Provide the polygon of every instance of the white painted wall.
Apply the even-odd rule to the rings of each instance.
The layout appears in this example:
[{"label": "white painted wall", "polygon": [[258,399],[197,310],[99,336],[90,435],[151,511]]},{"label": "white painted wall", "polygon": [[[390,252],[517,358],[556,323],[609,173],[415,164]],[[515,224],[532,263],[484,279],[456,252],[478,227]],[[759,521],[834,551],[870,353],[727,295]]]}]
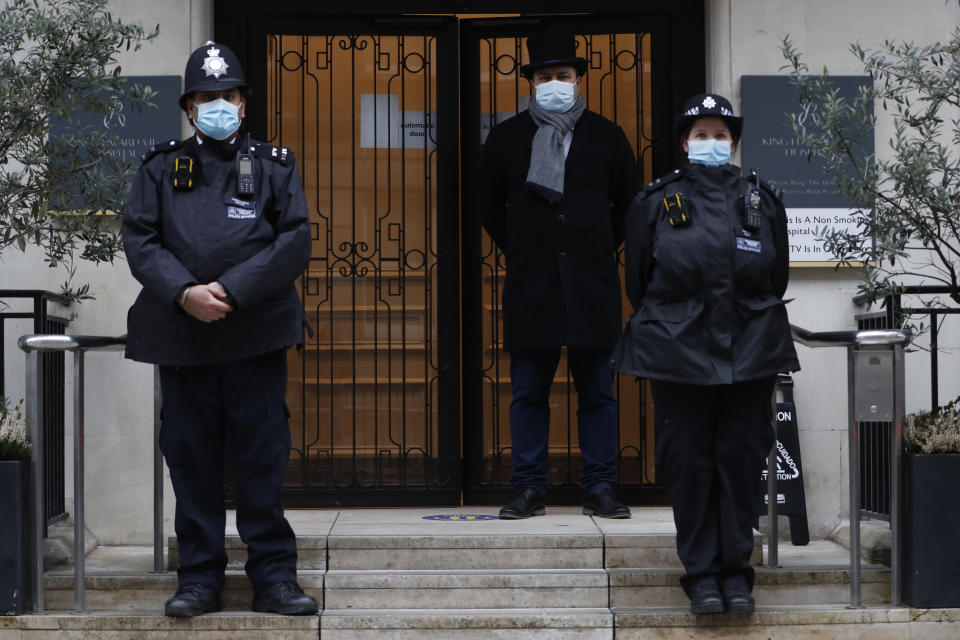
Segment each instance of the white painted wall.
[{"label": "white painted wall", "polygon": [[[946,41],[960,22],[960,6],[941,0],[802,0],[705,0],[707,51],[706,71],[707,89],[729,97],[737,109],[740,105],[740,78],[744,75],[780,75],[785,62],[778,47],[787,33],[813,73],[827,66],[832,74],[863,74],[863,69],[848,48],[857,41],[867,48],[876,48],[887,38],[919,42]],[[798,352],[803,370],[794,376],[811,537],[826,537],[847,514],[847,466],[846,357],[843,349],[809,349],[798,345]],[[856,291],[857,271],[850,269],[835,271],[831,268],[794,268],[786,297],[796,298],[788,307],[791,322],[814,331],[855,329],[854,315],[865,311],[851,303]],[[960,395],[960,376],[956,365],[960,340],[960,317],[946,320],[939,344],[947,350],[940,354],[940,402]],[[917,351],[907,355],[907,411],[928,407],[930,395],[929,352]],[[880,111],[875,143],[878,154],[883,154],[893,129],[891,120]],[[744,135],[750,135],[750,122],[745,122]],[[928,346],[928,337],[921,337],[919,345]]]}]

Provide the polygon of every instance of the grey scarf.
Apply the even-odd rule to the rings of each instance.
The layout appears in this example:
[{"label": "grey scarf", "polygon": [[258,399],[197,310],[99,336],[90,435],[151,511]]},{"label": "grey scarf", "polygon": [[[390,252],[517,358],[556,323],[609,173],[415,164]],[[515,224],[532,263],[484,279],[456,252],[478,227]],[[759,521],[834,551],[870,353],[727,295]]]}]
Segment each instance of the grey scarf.
[{"label": "grey scarf", "polygon": [[579,93],[574,103],[566,112],[556,113],[545,110],[536,101],[535,97],[531,96],[528,109],[531,116],[538,129],[533,139],[529,169],[526,180],[527,185],[553,202],[563,200],[565,169],[565,160],[563,144],[564,137],[574,126],[585,110],[585,100]]}]

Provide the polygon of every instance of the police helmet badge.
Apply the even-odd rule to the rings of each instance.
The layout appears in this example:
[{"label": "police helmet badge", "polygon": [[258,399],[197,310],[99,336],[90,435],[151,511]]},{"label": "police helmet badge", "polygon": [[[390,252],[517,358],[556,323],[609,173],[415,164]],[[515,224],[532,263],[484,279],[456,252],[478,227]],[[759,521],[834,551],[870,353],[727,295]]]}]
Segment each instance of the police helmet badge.
[{"label": "police helmet badge", "polygon": [[[216,47],[212,47],[206,51],[207,56],[204,60],[202,70],[205,71],[207,76],[215,76],[218,80],[221,75],[225,74],[228,67],[229,66],[220,54],[220,50]],[[211,41],[207,44],[213,44]]]}]

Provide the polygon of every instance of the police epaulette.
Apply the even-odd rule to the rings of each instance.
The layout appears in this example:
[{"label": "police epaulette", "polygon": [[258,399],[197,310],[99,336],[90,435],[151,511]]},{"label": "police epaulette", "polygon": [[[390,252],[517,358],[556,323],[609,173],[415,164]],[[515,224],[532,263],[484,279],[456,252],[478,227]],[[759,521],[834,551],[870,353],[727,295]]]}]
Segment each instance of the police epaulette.
[{"label": "police epaulette", "polygon": [[285,166],[288,165],[292,157],[292,154],[287,147],[278,147],[264,143],[258,143],[253,146],[253,156],[266,158],[280,163]]},{"label": "police epaulette", "polygon": [[[782,201],[782,190],[778,189],[764,180],[759,178],[759,183],[761,187],[767,191],[777,199]],[[746,179],[751,182],[756,182],[758,179],[755,174],[750,174]]]},{"label": "police epaulette", "polygon": [[159,153],[165,153],[176,150],[182,147],[182,141],[174,139],[151,146],[141,157],[141,162],[145,163]]},{"label": "police epaulette", "polygon": [[643,191],[648,192],[652,192],[681,177],[680,170],[674,170],[674,171],[659,178],[650,183],[643,188]]}]

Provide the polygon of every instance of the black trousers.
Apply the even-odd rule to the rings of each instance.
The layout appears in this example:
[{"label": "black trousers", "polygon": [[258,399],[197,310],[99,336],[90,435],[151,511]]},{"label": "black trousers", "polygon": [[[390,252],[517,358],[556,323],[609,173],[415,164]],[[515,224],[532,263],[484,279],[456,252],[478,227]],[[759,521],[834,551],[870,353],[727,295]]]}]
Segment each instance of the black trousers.
[{"label": "black trousers", "polygon": [[175,528],[180,551],[179,584],[201,583],[218,591],[223,587],[227,558],[224,547],[225,517],[223,476],[225,448],[232,458],[236,472],[237,527],[249,551],[245,569],[256,591],[276,582],[296,580],[296,545],[294,533],[283,515],[281,489],[283,472],[288,463],[291,443],[285,403],[286,375],[286,353],[281,350],[237,362],[195,367],[160,366],[163,402],[160,447],[169,468],[176,499]]},{"label": "black trousers", "polygon": [[656,466],[658,479],[671,486],[674,517],[677,531],[677,550],[687,574],[680,580],[686,590],[702,577],[715,576],[722,582],[742,575],[752,589],[754,572],[749,560],[753,547],[753,524],[757,502],[761,493],[761,474],[774,439],[771,420],[774,377],[728,385],[701,386],[651,380],[656,422]]}]

